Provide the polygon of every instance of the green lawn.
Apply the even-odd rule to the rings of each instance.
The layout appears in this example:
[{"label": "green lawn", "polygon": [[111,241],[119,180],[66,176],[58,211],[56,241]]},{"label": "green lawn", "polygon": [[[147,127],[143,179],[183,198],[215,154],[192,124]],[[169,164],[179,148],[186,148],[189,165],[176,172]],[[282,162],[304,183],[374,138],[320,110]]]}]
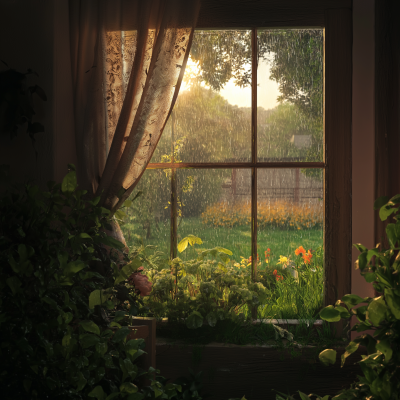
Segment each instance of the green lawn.
[{"label": "green lawn", "polygon": [[[178,241],[190,234],[200,237],[203,241],[203,245],[195,247],[204,249],[218,246],[226,248],[233,252],[232,258],[239,262],[241,256],[248,258],[251,254],[251,233],[249,227],[222,228],[212,228],[204,226],[201,222],[200,218],[185,218],[181,222],[178,228]],[[301,245],[306,249],[315,249],[323,244],[323,239],[322,230],[306,230],[296,231],[292,230],[264,229],[258,232],[258,244],[260,259],[264,260],[264,252],[267,248],[271,248],[271,264],[275,264],[278,260],[280,255],[294,257],[294,250]],[[159,222],[158,228],[154,225],[151,230],[151,237],[148,239],[144,239],[145,244],[156,245],[159,251],[163,252],[169,257],[170,230],[169,221],[164,224]],[[134,238],[133,234],[141,236],[145,238],[146,232],[142,227],[136,224],[126,224],[122,228],[129,247],[133,244]],[[188,257],[194,256],[194,252],[189,251]]]}]

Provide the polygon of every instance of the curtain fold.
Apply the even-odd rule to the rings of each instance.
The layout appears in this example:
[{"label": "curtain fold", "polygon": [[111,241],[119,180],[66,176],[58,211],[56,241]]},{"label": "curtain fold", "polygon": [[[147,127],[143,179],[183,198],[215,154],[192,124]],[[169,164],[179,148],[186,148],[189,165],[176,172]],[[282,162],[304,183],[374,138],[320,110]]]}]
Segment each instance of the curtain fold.
[{"label": "curtain fold", "polygon": [[100,204],[114,212],[132,192],[150,160],[175,102],[183,76],[200,7],[200,0],[70,0],[70,32],[74,98],[75,126],[78,160],[78,177],[80,185],[95,195],[101,196]]}]

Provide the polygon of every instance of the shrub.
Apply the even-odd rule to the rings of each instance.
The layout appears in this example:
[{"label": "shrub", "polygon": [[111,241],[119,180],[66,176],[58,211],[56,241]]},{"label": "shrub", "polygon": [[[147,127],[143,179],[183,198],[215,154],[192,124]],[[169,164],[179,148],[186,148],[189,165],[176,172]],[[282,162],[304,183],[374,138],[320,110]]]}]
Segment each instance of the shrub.
[{"label": "shrub", "polygon": [[[323,223],[323,203],[317,203],[304,205],[296,204],[281,200],[273,202],[269,201],[258,202],[257,224],[259,228],[266,227],[294,230],[320,228]],[[230,204],[227,202],[219,202],[207,207],[206,211],[201,214],[202,223],[208,226],[215,227],[226,227],[230,228],[238,226],[243,226],[250,225],[251,221],[251,206],[250,202],[238,202],[234,204]]]}]

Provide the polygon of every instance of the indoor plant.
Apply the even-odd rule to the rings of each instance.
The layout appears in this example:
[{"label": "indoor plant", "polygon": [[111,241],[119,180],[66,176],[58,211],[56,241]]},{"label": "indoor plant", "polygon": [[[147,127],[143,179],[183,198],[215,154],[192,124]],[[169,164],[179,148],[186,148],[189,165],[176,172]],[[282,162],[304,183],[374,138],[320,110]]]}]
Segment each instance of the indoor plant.
[{"label": "indoor plant", "polygon": [[[373,298],[368,297],[362,298],[354,294],[346,295],[334,305],[329,306],[322,310],[320,314],[322,318],[330,322],[336,322],[342,319],[348,319],[354,315],[357,319],[357,323],[350,329],[360,333],[365,332],[350,342],[342,356],[342,366],[349,355],[353,353],[361,346],[365,346],[368,352],[368,356],[363,356],[359,363],[364,376],[354,383],[351,388],[338,395],[333,399],[351,399],[390,400],[400,397],[400,260],[400,194],[391,198],[385,197],[378,198],[374,205],[374,209],[379,211],[381,221],[392,220],[386,227],[386,238],[385,242],[377,244],[375,248],[369,249],[359,243],[354,246],[360,251],[356,265],[367,282],[372,283],[378,295]],[[319,354],[321,361],[326,364],[333,364],[336,358],[336,350],[328,349]],[[373,334],[366,332],[372,330]]]}]

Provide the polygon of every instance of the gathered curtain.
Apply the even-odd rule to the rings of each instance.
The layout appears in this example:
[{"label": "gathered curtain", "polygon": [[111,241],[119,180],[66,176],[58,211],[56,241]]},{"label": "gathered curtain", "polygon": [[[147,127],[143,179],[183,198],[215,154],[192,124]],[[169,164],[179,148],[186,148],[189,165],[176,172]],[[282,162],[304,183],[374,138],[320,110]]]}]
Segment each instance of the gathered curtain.
[{"label": "gathered curtain", "polygon": [[187,60],[200,6],[200,0],[69,0],[72,74],[74,89],[74,109],[78,164],[78,179],[79,185],[100,198],[100,204],[112,211],[117,210],[132,192],[150,160],[162,133],[179,91]]}]

